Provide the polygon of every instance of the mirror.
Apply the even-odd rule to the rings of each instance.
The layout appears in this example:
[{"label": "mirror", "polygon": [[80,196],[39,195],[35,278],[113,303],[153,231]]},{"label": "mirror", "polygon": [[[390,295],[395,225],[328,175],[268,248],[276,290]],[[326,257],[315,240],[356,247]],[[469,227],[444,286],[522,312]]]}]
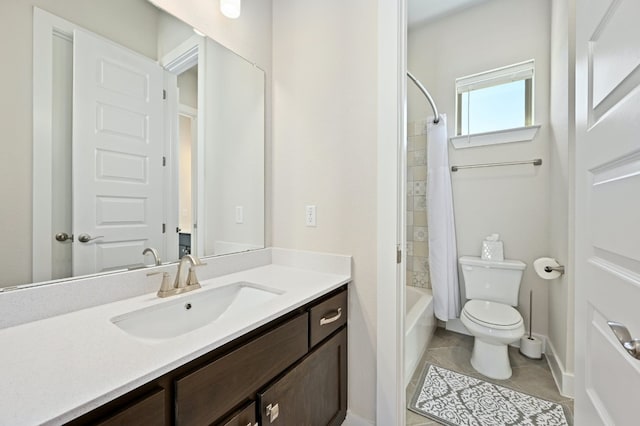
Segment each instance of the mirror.
[{"label": "mirror", "polygon": [[2,83],[4,90],[2,126],[6,137],[0,145],[3,162],[0,194],[6,201],[0,209],[0,224],[5,240],[0,246],[3,269],[0,288],[154,265],[154,257],[142,253],[146,247],[155,247],[162,262],[174,262],[187,252],[203,257],[264,248],[264,184],[265,74],[263,70],[144,0],[35,0],[3,4],[2,22],[12,35],[4,38],[5,52],[16,53]]}]

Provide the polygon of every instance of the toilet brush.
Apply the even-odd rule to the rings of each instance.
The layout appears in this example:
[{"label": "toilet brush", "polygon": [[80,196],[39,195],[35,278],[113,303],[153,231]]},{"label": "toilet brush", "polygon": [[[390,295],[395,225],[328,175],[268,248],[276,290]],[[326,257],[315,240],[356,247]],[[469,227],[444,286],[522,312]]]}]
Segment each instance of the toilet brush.
[{"label": "toilet brush", "polygon": [[533,292],[534,291],[530,290],[529,331],[528,336],[523,336],[520,340],[520,353],[528,358],[535,359],[542,359],[542,344],[540,340],[532,336],[532,324],[533,310],[532,308]]}]

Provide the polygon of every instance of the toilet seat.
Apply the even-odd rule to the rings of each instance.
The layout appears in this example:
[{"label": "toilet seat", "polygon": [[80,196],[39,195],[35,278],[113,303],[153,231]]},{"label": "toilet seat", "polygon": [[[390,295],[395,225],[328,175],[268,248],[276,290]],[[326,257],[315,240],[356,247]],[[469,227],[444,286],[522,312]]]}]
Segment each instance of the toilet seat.
[{"label": "toilet seat", "polygon": [[463,308],[462,313],[469,320],[479,325],[493,329],[508,330],[516,329],[522,326],[523,322],[522,317],[518,311],[512,307],[508,305],[500,303],[480,300],[469,300]]}]

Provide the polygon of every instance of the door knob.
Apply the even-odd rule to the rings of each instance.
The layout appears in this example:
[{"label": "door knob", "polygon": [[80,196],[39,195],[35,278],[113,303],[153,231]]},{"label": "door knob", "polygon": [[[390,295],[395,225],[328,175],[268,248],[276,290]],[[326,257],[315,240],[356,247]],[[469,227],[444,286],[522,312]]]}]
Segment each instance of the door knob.
[{"label": "door knob", "polygon": [[73,234],[70,235],[64,232],[59,232],[61,233],[57,233],[55,236],[56,241],[63,242],[70,240],[72,242],[74,241],[74,237]]},{"label": "door knob", "polygon": [[608,321],[608,324],[619,341],[626,351],[632,356],[637,359],[640,359],[640,339],[633,339],[630,334],[626,326],[618,322]]},{"label": "door knob", "polygon": [[78,241],[82,243],[86,243],[96,239],[103,238],[104,238],[104,236],[100,236],[92,237],[88,234],[84,233],[78,236]]}]

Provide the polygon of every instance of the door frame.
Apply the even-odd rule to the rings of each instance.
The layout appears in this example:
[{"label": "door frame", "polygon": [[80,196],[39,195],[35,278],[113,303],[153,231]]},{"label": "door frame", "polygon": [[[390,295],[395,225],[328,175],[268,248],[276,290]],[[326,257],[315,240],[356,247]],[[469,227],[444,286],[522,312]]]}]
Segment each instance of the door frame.
[{"label": "door frame", "polygon": [[[204,207],[204,187],[198,183],[204,181],[204,160],[205,122],[204,118],[205,102],[205,75],[204,68],[206,61],[206,50],[205,39],[198,35],[194,35],[166,54],[160,60],[160,65],[167,71],[165,80],[171,79],[176,80],[178,75],[196,65],[198,66],[198,90],[197,111],[195,117],[197,128],[197,143],[192,152],[192,196],[196,201],[192,206],[193,224],[191,240],[192,253],[202,257],[204,253],[204,239],[199,237],[205,233],[203,227]],[[177,85],[168,84],[167,89],[167,98],[166,107],[167,117],[175,117],[175,119],[166,119],[166,148],[168,165],[166,176],[166,187],[171,189],[171,195],[166,200],[165,210],[170,231],[178,227],[179,216],[176,208],[179,194],[178,181],[179,140],[177,118],[180,112],[177,89]],[[178,234],[169,232],[173,237],[167,238],[167,244],[178,249]]]},{"label": "door frame", "polygon": [[[52,212],[52,183],[53,103],[53,42],[54,34],[73,41],[73,31],[77,29],[84,30],[83,28],[71,22],[38,8],[34,6],[33,11],[33,94],[39,94],[33,97],[33,130],[32,212],[32,259],[38,259],[37,263],[32,261],[32,282],[48,281],[52,280],[52,244],[53,230],[51,222]],[[70,277],[63,280],[74,279]],[[38,170],[37,175],[33,171]]]},{"label": "door frame", "polygon": [[[378,2],[378,80],[377,201],[377,292],[376,423],[382,425],[405,425],[406,401],[404,377],[404,343],[406,260],[406,195],[406,138],[407,6],[406,0],[394,2]],[[401,261],[397,262],[398,249],[401,254]]]},{"label": "door frame", "polygon": [[[193,227],[197,220],[196,214],[197,210],[197,202],[194,202],[195,199],[193,195],[194,184],[197,180],[197,163],[198,159],[193,156],[193,153],[197,152],[199,143],[198,140],[198,109],[179,103],[178,110],[178,116],[188,117],[191,124],[191,150],[192,154],[191,162],[191,183],[192,187],[191,212],[191,219],[192,227],[191,231],[192,239],[195,234]],[[178,189],[175,195],[175,205],[180,206],[180,197],[179,178],[178,181]],[[176,157],[178,170],[179,174],[179,148],[178,150],[178,157]],[[180,213],[178,210],[177,224],[179,228]]]}]

